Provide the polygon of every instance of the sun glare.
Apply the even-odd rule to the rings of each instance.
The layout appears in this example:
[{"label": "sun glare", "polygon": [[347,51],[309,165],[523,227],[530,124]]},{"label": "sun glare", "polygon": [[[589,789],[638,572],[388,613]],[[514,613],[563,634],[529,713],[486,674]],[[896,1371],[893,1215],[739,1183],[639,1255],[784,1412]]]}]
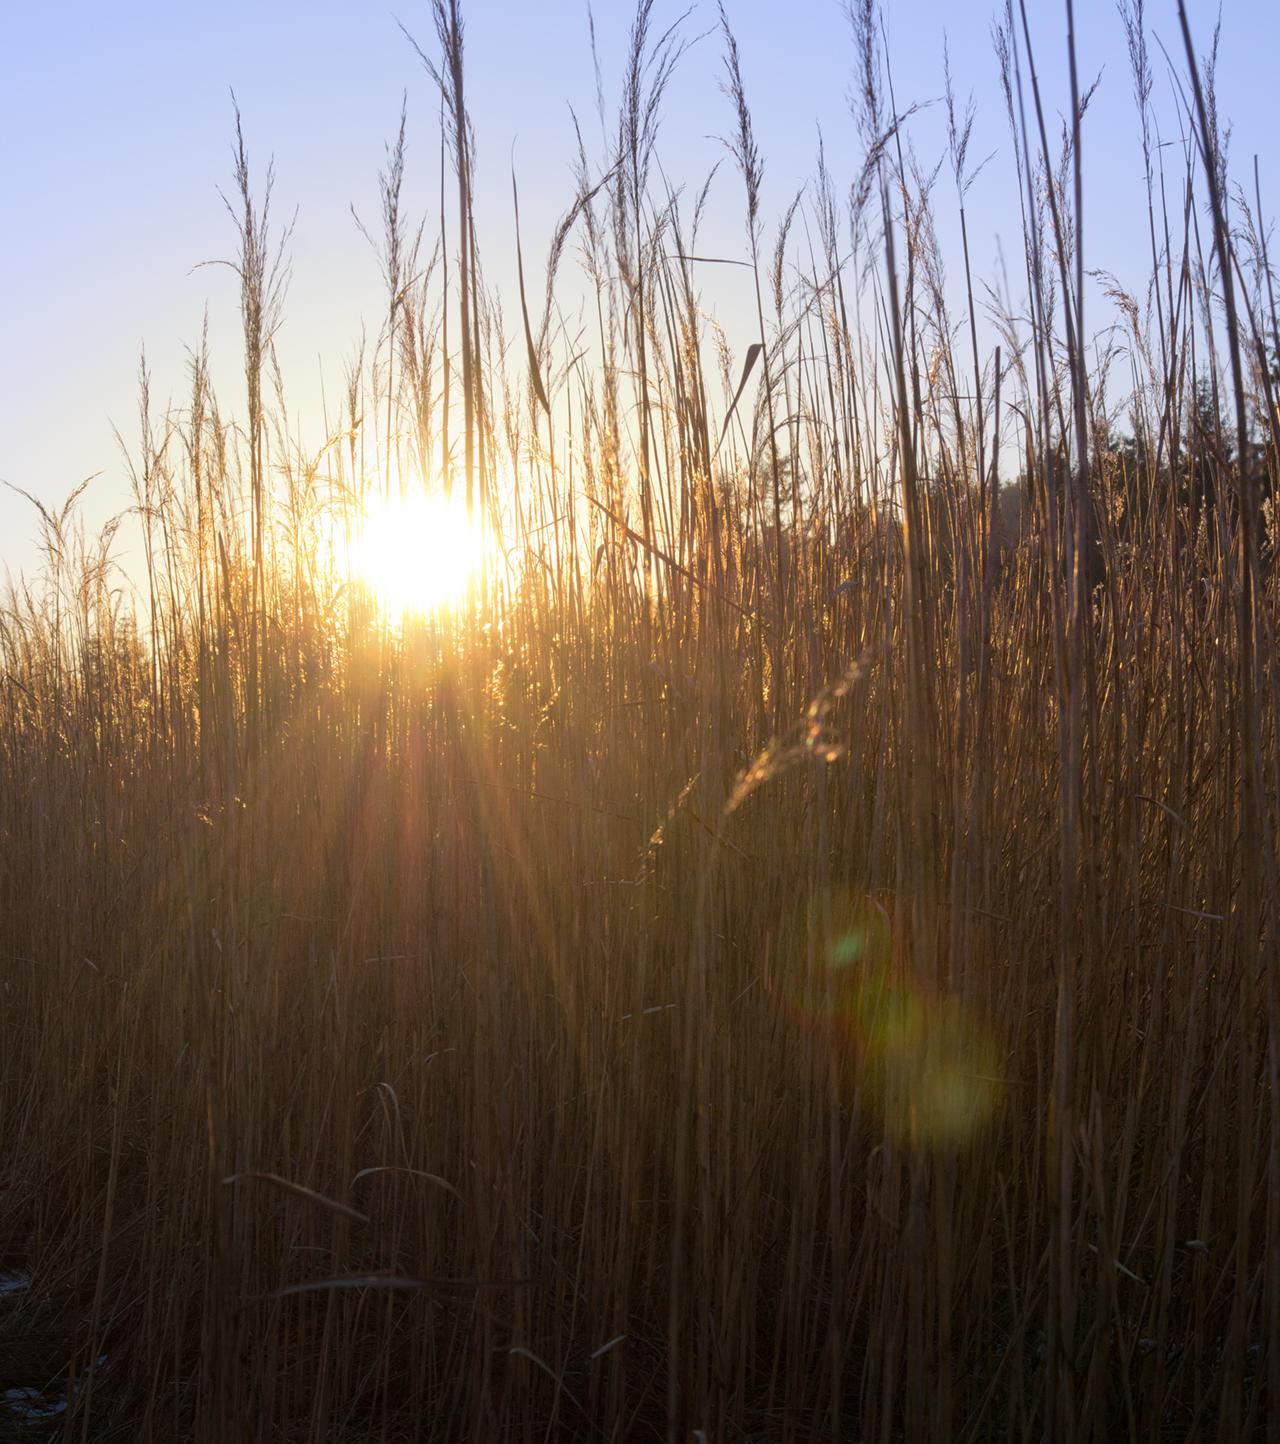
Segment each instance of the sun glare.
[{"label": "sun glare", "polygon": [[388,613],[400,616],[429,613],[458,602],[481,567],[483,548],[482,532],[461,500],[436,496],[417,495],[370,503],[349,548],[352,574],[364,583]]}]

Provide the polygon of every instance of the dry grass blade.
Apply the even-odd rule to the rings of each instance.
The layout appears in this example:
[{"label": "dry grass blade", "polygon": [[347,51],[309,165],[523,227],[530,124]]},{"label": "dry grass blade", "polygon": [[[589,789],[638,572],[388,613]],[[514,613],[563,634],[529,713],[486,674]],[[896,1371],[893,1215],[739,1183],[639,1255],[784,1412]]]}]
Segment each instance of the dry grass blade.
[{"label": "dry grass blade", "polygon": [[545,413],[551,415],[551,406],[543,384],[538,356],[529,316],[527,301],[520,229],[519,202],[516,175],[512,168],[512,188],[515,223],[518,285],[522,317],[531,382],[538,400]]},{"label": "dry grass blade", "polygon": [[494,1280],[478,1280],[405,1276],[390,1274],[364,1274],[342,1275],[289,1285],[274,1291],[265,1297],[276,1299],[313,1293],[340,1290],[377,1290],[419,1292],[511,1291],[528,1288],[527,1281],[514,1279]]},{"label": "dry grass blade", "polygon": [[232,1185],[240,1182],[251,1181],[264,1183],[330,1212],[362,1224],[368,1224],[370,1220],[367,1215],[352,1207],[330,1198],[314,1190],[274,1173],[261,1171],[250,1171],[230,1175],[222,1179],[223,1185]]},{"label": "dry grass blade", "polygon": [[754,366],[764,351],[762,343],[754,342],[748,347],[738,384],[730,405],[726,413],[715,449],[718,454],[723,444]]},{"label": "dry grass blade", "polygon": [[700,577],[695,575],[666,551],[634,530],[603,502],[597,498],[588,495],[586,499],[609,519],[626,538],[641,548],[646,554],[662,562],[674,572],[699,589],[717,598],[743,616],[756,620],[752,612]]},{"label": "dry grass blade", "polygon": [[389,1165],[379,1165],[365,1168],[359,1171],[352,1180],[353,1184],[366,1177],[382,1174],[406,1175],[426,1180],[442,1188],[461,1201],[462,1196],[456,1187],[445,1179],[434,1173],[405,1166]]},{"label": "dry grass blade", "polygon": [[611,1339],[604,1344],[600,1346],[589,1356],[591,1361],[595,1361],[607,1354],[618,1345],[626,1341],[628,1336],[624,1334],[620,1334]]},{"label": "dry grass blade", "polygon": [[536,1366],[556,1384],[557,1396],[562,1393],[569,1399],[583,1416],[590,1419],[589,1415],[579,1399],[565,1386],[562,1376],[555,1373],[550,1366],[532,1351],[522,1346],[514,1346],[509,1349],[509,1356],[525,1358]]}]

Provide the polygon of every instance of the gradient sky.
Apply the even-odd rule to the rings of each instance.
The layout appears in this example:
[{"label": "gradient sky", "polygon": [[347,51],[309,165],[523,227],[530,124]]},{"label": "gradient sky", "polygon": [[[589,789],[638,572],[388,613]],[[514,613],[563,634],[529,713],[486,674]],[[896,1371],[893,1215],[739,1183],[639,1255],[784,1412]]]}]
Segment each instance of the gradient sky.
[{"label": "gradient sky", "polygon": [[[185,395],[185,347],[197,341],[207,304],[220,400],[227,411],[242,411],[236,284],[231,272],[196,263],[233,254],[236,234],[217,192],[231,182],[232,88],[240,103],[255,173],[275,157],[277,217],[297,214],[291,284],[278,348],[294,408],[317,438],[321,368],[332,396],[365,321],[373,338],[384,308],[377,263],[351,218],[351,207],[377,225],[377,174],[408,91],[411,208],[431,216],[438,187],[437,95],[396,24],[399,18],[429,51],[434,37],[427,4],[404,0],[395,9],[358,0],[225,0],[220,4],[9,0],[0,11],[0,477],[53,504],[94,471],[85,516],[94,523],[128,503],[126,472],[111,427],[136,438],[136,367],[145,342],[158,404]],[[513,274],[510,157],[519,173],[526,263],[537,269],[556,219],[573,197],[571,104],[598,140],[585,0],[472,0],[466,5],[468,93],[478,138],[478,229],[490,280]],[[726,0],[766,166],[766,217],[777,216],[812,173],[819,125],[837,183],[845,186],[862,161],[846,102],[855,58],[839,0]],[[999,234],[1015,263],[1019,222],[990,28],[994,4],[895,0],[885,6],[898,101],[940,96],[944,32],[958,89],[978,101],[974,153],[997,152],[968,201],[978,271],[990,274]],[[1082,72],[1103,78],[1085,130],[1087,263],[1138,281],[1144,274],[1142,170],[1123,34],[1112,0],[1076,0]],[[1224,0],[1219,89],[1235,175],[1244,179],[1259,153],[1265,204],[1274,215],[1277,184],[1275,58],[1280,52],[1280,5],[1274,0]],[[658,155],[670,179],[697,186],[723,151],[714,137],[730,129],[729,105],[719,91],[721,41],[710,33],[686,56],[670,93]],[[1033,0],[1038,54],[1055,105],[1064,104],[1064,4]],[[0,564],[15,571],[32,567],[34,518],[29,504],[0,491]],[[608,104],[616,98],[632,7],[600,0],[595,10]],[[727,164],[715,184],[710,238],[723,254],[742,254],[741,187]],[[1175,57],[1182,54],[1173,0],[1149,0],[1151,28]],[[718,291],[718,310],[739,353],[751,338],[748,310]],[[928,162],[942,155],[940,107],[921,116],[913,134]],[[1196,0],[1189,6],[1198,40],[1207,45],[1217,4]],[[1159,110],[1174,125],[1167,68],[1154,44]],[[714,28],[715,5],[700,0],[685,25],[691,36]],[[673,20],[685,6],[658,0],[658,20]],[[937,192],[949,216],[949,185]]]}]

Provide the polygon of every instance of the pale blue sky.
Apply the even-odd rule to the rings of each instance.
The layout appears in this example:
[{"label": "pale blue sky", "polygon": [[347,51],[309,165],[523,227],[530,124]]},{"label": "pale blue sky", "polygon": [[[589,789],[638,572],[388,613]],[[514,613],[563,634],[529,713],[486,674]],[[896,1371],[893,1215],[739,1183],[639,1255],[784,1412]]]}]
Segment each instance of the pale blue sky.
[{"label": "pale blue sky", "polygon": [[[234,250],[234,231],[217,192],[230,178],[231,88],[238,95],[256,173],[275,157],[278,217],[297,212],[292,281],[279,348],[293,403],[313,428],[321,358],[332,394],[364,320],[375,334],[383,308],[376,262],[351,220],[350,205],[376,222],[378,169],[408,90],[412,208],[432,214],[438,185],[437,97],[396,24],[399,17],[428,49],[434,38],[427,4],[317,0],[225,0],[217,6],[146,0],[11,0],[0,11],[0,476],[53,503],[94,470],[88,515],[97,519],[126,504],[125,473],[110,427],[135,437],[136,362],[145,341],[159,403],[184,394],[184,347],[196,341],[207,302],[220,396],[228,410],[241,407],[235,281],[227,270],[192,268]],[[513,147],[521,184],[526,262],[538,267],[553,223],[572,197],[570,103],[594,125],[594,90],[584,0],[473,0],[466,6],[469,99],[478,134],[480,244],[499,281],[514,265],[508,166]],[[862,159],[845,103],[855,58],[839,0],[727,0],[766,167],[766,217],[781,210],[812,172],[819,124],[838,184],[847,184]],[[978,269],[989,271],[998,233],[1016,257],[1016,199],[989,25],[995,5],[894,0],[886,8],[899,101],[940,96],[944,30],[959,90],[976,93],[975,153],[998,152],[969,199]],[[1081,70],[1104,75],[1086,132],[1088,263],[1135,277],[1143,275],[1141,161],[1121,26],[1111,0],[1077,0]],[[1260,153],[1265,203],[1275,213],[1275,57],[1280,54],[1280,3],[1224,0],[1219,86],[1235,170],[1243,176]],[[714,136],[730,129],[718,37],[710,34],[684,60],[670,95],[659,154],[668,176],[696,186],[721,153]],[[1057,105],[1063,96],[1064,4],[1033,0],[1039,59]],[[608,98],[615,99],[632,7],[601,1],[595,9]],[[31,509],[7,492],[0,494],[0,565],[30,567]],[[726,165],[714,191],[713,238],[722,251],[741,244],[741,191]],[[1149,0],[1151,28],[1177,58],[1182,53],[1173,0]],[[922,116],[915,135],[925,158],[940,154],[940,113]],[[1207,43],[1217,6],[1197,0],[1190,7],[1198,37]],[[692,36],[714,27],[715,6],[701,0],[685,25]],[[1158,105],[1173,124],[1165,65],[1155,45]],[[658,19],[672,20],[684,6],[659,0]],[[733,296],[721,305],[736,345]],[[745,306],[738,331],[749,340]]]}]

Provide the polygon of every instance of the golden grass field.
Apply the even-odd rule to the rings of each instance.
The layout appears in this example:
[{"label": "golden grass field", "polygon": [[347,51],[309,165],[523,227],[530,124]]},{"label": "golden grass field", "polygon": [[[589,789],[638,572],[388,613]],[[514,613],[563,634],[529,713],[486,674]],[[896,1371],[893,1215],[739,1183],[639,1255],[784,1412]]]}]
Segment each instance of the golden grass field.
[{"label": "golden grass field", "polygon": [[40,508],[44,576],[14,586],[0,608],[0,1339],[0,1438],[87,1440],[876,1441],[1275,1439],[1280,1431],[1280,970],[1277,935],[1276,394],[1280,331],[1254,177],[1224,174],[1212,71],[1186,36],[1182,143],[1156,150],[1149,128],[1153,61],[1138,0],[1124,6],[1149,186],[1137,202],[1151,273],[1096,305],[1081,177],[1092,161],[1073,48],[1065,50],[1076,119],[1048,117],[1017,5],[996,33],[1011,140],[1000,156],[1024,198],[1014,306],[937,244],[934,215],[966,206],[969,111],[948,92],[951,144],[939,177],[924,174],[888,96],[873,4],[855,3],[857,164],[850,176],[821,166],[798,211],[760,215],[761,160],[729,22],[719,37],[759,339],[733,356],[699,303],[698,190],[673,193],[655,164],[664,90],[685,42],[639,3],[608,155],[589,155],[544,263],[522,235],[519,295],[491,292],[478,259],[460,7],[434,0],[435,34],[418,36],[449,146],[439,218],[409,219],[403,130],[382,178],[386,313],[322,438],[295,435],[271,344],[285,301],[287,242],[239,130],[234,190],[247,393],[223,404],[197,345],[183,402],[160,412],[144,390],[130,501],[145,568],[131,593],[113,562],[116,529],[87,535],[74,506]]}]

